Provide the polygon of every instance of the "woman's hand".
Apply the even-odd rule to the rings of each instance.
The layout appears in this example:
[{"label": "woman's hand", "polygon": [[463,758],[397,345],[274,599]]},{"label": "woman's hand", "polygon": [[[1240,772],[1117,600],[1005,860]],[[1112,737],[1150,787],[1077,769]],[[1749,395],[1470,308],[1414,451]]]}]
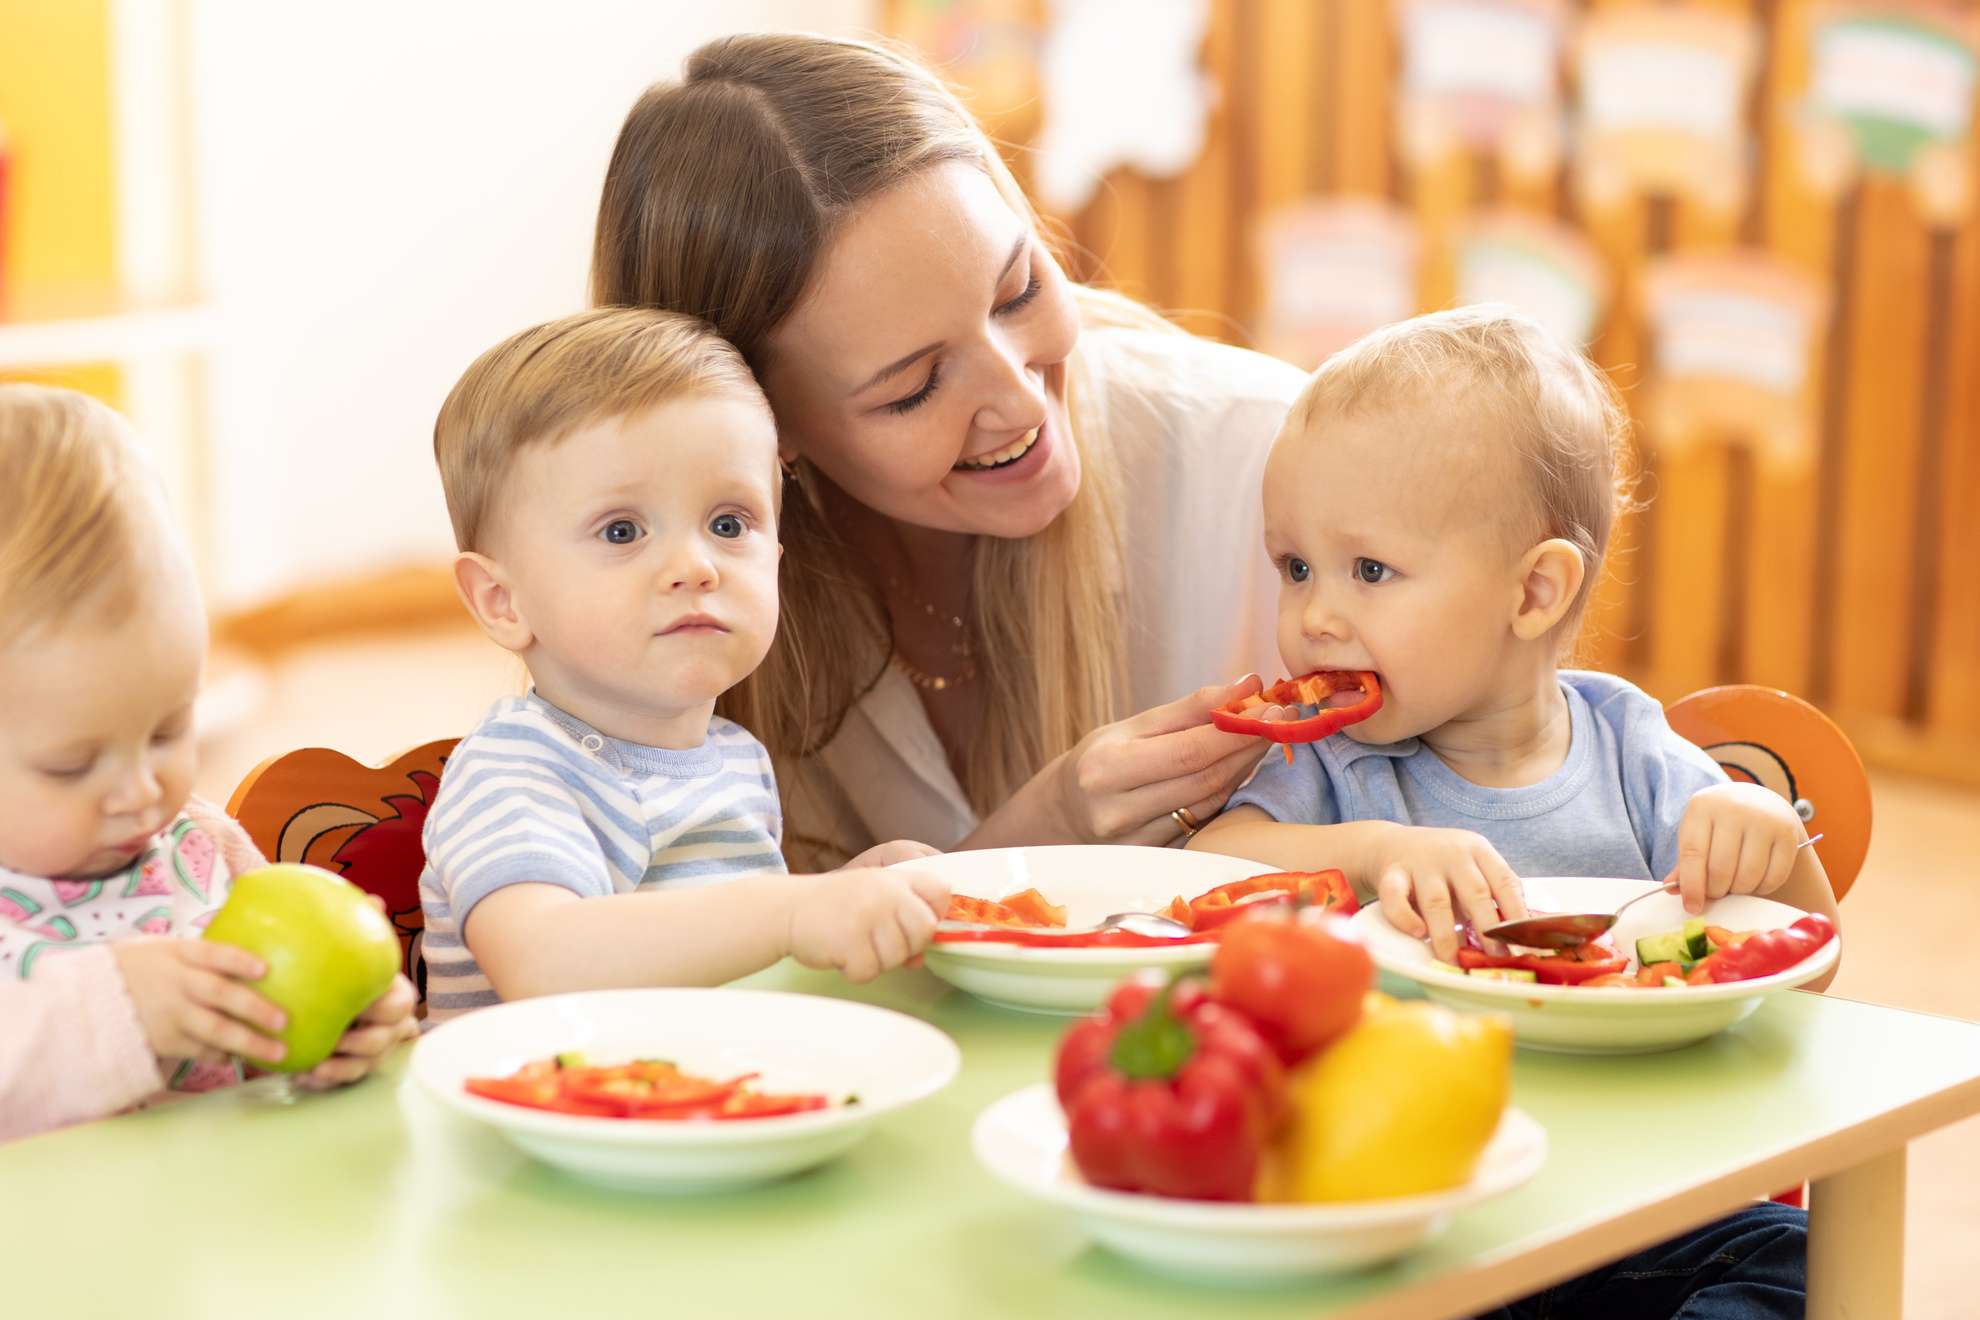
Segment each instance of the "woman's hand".
[{"label": "woman's hand", "polygon": [[1055,843],[1169,844],[1183,832],[1170,813],[1185,808],[1201,822],[1214,817],[1270,744],[1261,739],[1222,732],[1209,723],[1213,709],[1261,690],[1262,682],[1254,673],[1230,685],[1205,687],[1179,700],[1097,729],[1045,768],[959,846],[969,848]]},{"label": "woman's hand", "polygon": [[288,1050],[284,1043],[271,1037],[287,1025],[287,1013],[244,984],[261,978],[268,970],[262,960],[234,946],[197,939],[141,937],[116,941],[110,945],[153,1053],[160,1059],[194,1059],[215,1063],[235,1054],[257,1064],[279,1063]]},{"label": "woman's hand", "polygon": [[402,975],[396,975],[391,987],[360,1014],[341,1038],[332,1056],[295,1080],[302,1089],[322,1090],[355,1082],[374,1070],[387,1054],[401,1042],[413,1038],[418,1032],[412,1015],[417,995],[411,983]]}]

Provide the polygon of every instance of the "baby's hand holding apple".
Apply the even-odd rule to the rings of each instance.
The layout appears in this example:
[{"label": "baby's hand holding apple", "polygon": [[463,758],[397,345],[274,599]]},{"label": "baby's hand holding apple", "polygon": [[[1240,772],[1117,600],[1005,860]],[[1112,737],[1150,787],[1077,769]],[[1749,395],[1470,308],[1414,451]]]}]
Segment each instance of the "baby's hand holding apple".
[{"label": "baby's hand holding apple", "polygon": [[1679,830],[1677,865],[1665,882],[1676,879],[1686,912],[1701,913],[1706,903],[1732,894],[1768,895],[1786,883],[1793,871],[1799,847],[1807,834],[1792,806],[1777,793],[1754,783],[1729,783],[1700,790],[1689,799]]},{"label": "baby's hand holding apple", "polygon": [[214,1062],[236,1054],[256,1063],[275,1064],[283,1060],[288,1048],[273,1036],[288,1027],[287,1013],[244,984],[266,975],[265,962],[240,948],[198,940],[141,937],[114,942],[110,946],[154,1055],[162,1059],[196,1059]]},{"label": "baby's hand holding apple", "polygon": [[861,983],[908,961],[928,945],[950,897],[949,885],[934,875],[907,869],[846,869],[803,879],[793,892],[785,945],[788,954],[810,968],[837,968],[850,982]]},{"label": "baby's hand holding apple", "polygon": [[391,988],[366,1008],[339,1040],[335,1054],[295,1080],[302,1089],[322,1090],[358,1081],[371,1072],[400,1042],[414,1038],[418,1031],[413,1015],[418,993],[404,975],[395,975]]}]

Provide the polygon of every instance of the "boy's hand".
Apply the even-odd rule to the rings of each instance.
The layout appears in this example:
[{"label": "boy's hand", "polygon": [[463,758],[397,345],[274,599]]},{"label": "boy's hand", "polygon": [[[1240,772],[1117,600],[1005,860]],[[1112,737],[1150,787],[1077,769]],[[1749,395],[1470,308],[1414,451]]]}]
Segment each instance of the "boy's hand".
[{"label": "boy's hand", "polygon": [[883,867],[906,861],[942,855],[940,850],[913,840],[895,840],[879,844],[862,852],[834,870],[850,870]]},{"label": "boy's hand", "polygon": [[951,888],[937,877],[918,871],[861,869],[830,872],[804,883],[791,905],[786,946],[790,955],[808,968],[837,968],[850,982],[861,983],[909,960],[927,946],[948,903]]},{"label": "boy's hand", "polygon": [[287,1025],[287,1014],[243,983],[261,978],[268,970],[260,958],[234,946],[197,939],[138,937],[110,944],[154,1054],[159,1058],[219,1061],[236,1054],[256,1063],[278,1063],[288,1051],[285,1044],[262,1033],[278,1032]]},{"label": "boy's hand", "polygon": [[1733,783],[1702,789],[1689,799],[1680,826],[1677,866],[1665,882],[1676,879],[1686,912],[1700,914],[1707,902],[1732,894],[1768,895],[1786,883],[1796,864],[1798,846],[1806,839],[1805,828],[1790,804],[1774,792],[1757,784]]},{"label": "boy's hand", "polygon": [[1384,838],[1371,866],[1383,914],[1399,930],[1418,938],[1429,937],[1436,958],[1447,963],[1455,962],[1458,946],[1455,923],[1461,913],[1477,929],[1528,916],[1519,879],[1485,837],[1467,830],[1397,826],[1393,834]]},{"label": "boy's hand", "polygon": [[413,986],[403,975],[396,975],[390,988],[362,1012],[341,1038],[333,1055],[295,1080],[302,1089],[319,1090],[356,1082],[373,1070],[394,1047],[418,1033],[412,1014],[418,997]]}]

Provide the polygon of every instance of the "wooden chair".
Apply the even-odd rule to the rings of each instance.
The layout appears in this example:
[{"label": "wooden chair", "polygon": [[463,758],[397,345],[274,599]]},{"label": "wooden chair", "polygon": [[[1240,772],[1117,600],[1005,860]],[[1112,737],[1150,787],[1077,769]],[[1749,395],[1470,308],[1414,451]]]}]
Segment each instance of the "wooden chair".
[{"label": "wooden chair", "polygon": [[1824,836],[1814,846],[1839,902],[1854,884],[1868,852],[1872,819],[1871,788],[1861,760],[1843,732],[1814,706],[1782,691],[1751,685],[1731,685],[1701,690],[1674,703],[1665,710],[1671,727],[1681,736],[1703,748],[1734,780],[1761,784],[1790,801],[1811,832]]},{"label": "wooden chair", "polygon": [[328,748],[304,748],[267,758],[240,783],[227,807],[270,861],[307,863],[335,872],[382,899],[401,939],[404,971],[418,990],[423,1011],[427,973],[421,950],[424,923],[418,885],[424,862],[422,830],[445,763],[459,739],[443,739],[413,747],[374,769]]}]

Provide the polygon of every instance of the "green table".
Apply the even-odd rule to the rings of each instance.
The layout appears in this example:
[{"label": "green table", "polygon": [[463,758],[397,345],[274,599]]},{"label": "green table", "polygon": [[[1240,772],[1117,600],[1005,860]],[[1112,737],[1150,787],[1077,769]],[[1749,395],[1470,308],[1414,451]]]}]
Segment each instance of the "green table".
[{"label": "green table", "polygon": [[746,1317],[1087,1320],[1133,1317],[1458,1317],[1630,1252],[1805,1178],[1815,1178],[1810,1316],[1898,1316],[1905,1141],[1980,1110],[1980,1026],[1799,993],[1780,995],[1736,1029],[1681,1052],[1615,1060],[1519,1054],[1515,1099],[1550,1131],[1549,1164],[1523,1190],[1459,1216],[1443,1237],[1392,1267],[1297,1289],[1250,1292],[1197,1287],[1151,1275],[1090,1245],[1071,1219],[1000,1185],[975,1165],[966,1141],[974,1116],[993,1099],[1043,1078],[1061,1022],[990,1008],[913,971],[855,990],[832,977],[779,966],[749,984],[845,995],[927,1017],[963,1045],[965,1068],[948,1092],[881,1122],[869,1140],[838,1164],[767,1190],[701,1199],[651,1198],[591,1189],[521,1157],[496,1134],[443,1111],[403,1081],[404,1057],[359,1087],[282,1104],[254,1086],[0,1147],[0,1236],[15,1263],[2,1311],[9,1316],[283,1317]]}]

